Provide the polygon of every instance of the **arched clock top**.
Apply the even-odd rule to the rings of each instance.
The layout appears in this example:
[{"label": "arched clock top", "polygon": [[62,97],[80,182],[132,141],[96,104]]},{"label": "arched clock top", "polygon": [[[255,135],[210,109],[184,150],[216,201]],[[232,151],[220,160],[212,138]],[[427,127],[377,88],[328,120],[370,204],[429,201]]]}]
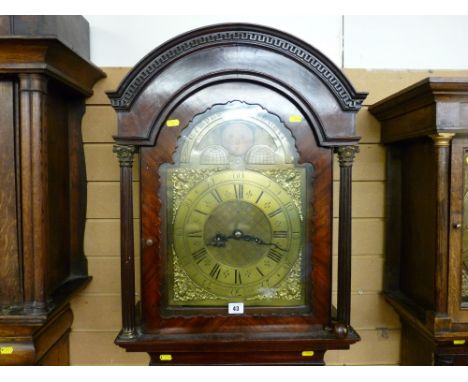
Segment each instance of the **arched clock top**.
[{"label": "arched clock top", "polygon": [[[255,85],[273,90],[290,99],[309,120],[319,145],[330,146],[357,143],[359,139],[355,134],[355,115],[367,94],[357,92],[341,71],[326,57],[315,48],[295,37],[274,29],[250,24],[221,24],[198,29],[174,38],[152,51],[137,64],[124,79],[116,91],[107,93],[119,116],[119,127],[116,140],[122,143],[131,143],[139,145],[153,145],[163,123],[177,105],[201,90],[229,82]],[[224,102],[232,100],[229,96]]]}]

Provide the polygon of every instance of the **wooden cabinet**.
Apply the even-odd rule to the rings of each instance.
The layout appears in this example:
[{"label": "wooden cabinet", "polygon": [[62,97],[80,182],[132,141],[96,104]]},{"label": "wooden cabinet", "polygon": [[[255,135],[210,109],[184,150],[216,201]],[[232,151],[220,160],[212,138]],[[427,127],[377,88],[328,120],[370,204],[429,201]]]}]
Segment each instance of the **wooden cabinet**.
[{"label": "wooden cabinet", "polygon": [[381,121],[383,142],[387,144],[387,212],[385,284],[386,297],[400,315],[402,324],[401,361],[403,365],[466,365],[468,361],[468,141],[468,80],[458,78],[428,78],[373,105],[368,109]]},{"label": "wooden cabinet", "polygon": [[68,336],[73,317],[68,302],[70,295],[89,282],[86,259],[83,252],[83,241],[86,206],[86,179],[81,132],[81,119],[85,108],[84,99],[91,94],[94,83],[105,76],[103,72],[89,62],[89,27],[84,17],[68,16],[1,16],[0,24],[0,168],[0,364],[68,364]]},{"label": "wooden cabinet", "polygon": [[[127,350],[150,353],[152,364],[323,364],[324,353],[330,349],[347,349],[360,338],[350,324],[351,198],[351,170],[359,139],[355,134],[355,116],[366,94],[357,92],[337,67],[313,47],[285,33],[261,26],[244,24],[222,24],[196,30],[174,38],[151,52],[130,71],[117,90],[107,93],[119,117],[115,148],[121,168],[122,329],[115,343]],[[139,151],[141,238],[141,303],[135,306],[132,173],[133,155]],[[335,151],[340,165],[340,201],[337,308],[332,307],[332,159]]]}]

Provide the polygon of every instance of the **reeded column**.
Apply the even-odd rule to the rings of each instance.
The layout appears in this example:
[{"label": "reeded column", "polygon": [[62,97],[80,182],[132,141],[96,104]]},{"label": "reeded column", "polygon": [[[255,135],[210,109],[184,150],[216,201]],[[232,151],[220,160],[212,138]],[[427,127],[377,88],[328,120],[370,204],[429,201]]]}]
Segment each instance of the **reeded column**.
[{"label": "reeded column", "polygon": [[46,298],[45,272],[46,266],[46,257],[48,253],[48,179],[47,126],[45,112],[45,101],[47,94],[47,78],[41,74],[19,74],[20,134],[21,185],[22,193],[21,197],[22,219],[23,251],[24,287],[24,303],[36,312],[41,313],[45,311],[47,303]]},{"label": "reeded column", "polygon": [[113,150],[116,154],[118,158],[120,166],[120,171],[121,229],[121,275],[122,321],[122,330],[120,334],[120,338],[133,338],[136,334],[135,309],[135,285],[134,262],[134,243],[133,220],[133,202],[132,185],[133,181],[132,177],[133,157],[136,150],[134,145],[114,145]]},{"label": "reeded column", "polygon": [[339,213],[338,253],[338,286],[337,309],[337,319],[338,323],[346,326],[339,329],[341,335],[346,335],[350,321],[351,283],[351,240],[352,206],[352,166],[355,156],[359,151],[359,146],[344,146],[336,147],[334,151],[338,156],[340,171]]},{"label": "reeded column", "polygon": [[449,212],[450,162],[450,147],[451,141],[455,134],[449,133],[437,133],[429,136],[434,142],[435,158],[436,199],[437,198],[436,220],[437,224],[436,231],[436,244],[435,285],[436,289],[435,310],[438,313],[447,313],[448,309],[448,300],[447,296],[448,286],[448,232],[449,220],[448,216]]}]

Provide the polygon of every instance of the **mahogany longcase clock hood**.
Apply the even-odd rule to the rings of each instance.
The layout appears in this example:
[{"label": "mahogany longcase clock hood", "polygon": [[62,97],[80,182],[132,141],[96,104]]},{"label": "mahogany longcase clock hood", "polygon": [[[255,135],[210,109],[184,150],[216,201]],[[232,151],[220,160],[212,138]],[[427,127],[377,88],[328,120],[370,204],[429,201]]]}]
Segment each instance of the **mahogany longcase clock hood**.
[{"label": "mahogany longcase clock hood", "polygon": [[[118,130],[115,149],[121,168],[122,330],[115,342],[127,350],[149,352],[152,364],[168,362],[175,364],[322,364],[327,349],[346,349],[360,338],[350,325],[351,187],[351,169],[359,140],[355,130],[356,115],[367,94],[357,92],[339,69],[325,56],[307,43],[278,30],[252,24],[220,24],[197,29],[174,38],[149,53],[129,72],[116,91],[107,93],[118,116]],[[133,154],[138,151],[140,166],[141,266],[141,304],[135,307],[132,172]],[[333,152],[337,153],[340,166],[340,193],[338,302],[336,312],[331,303],[332,252]]]},{"label": "mahogany longcase clock hood", "polygon": [[[116,91],[107,93],[119,117],[119,128],[115,140],[121,143],[137,142],[141,145],[152,145],[160,127],[169,116],[172,108],[187,96],[205,88],[224,81],[235,81],[260,84],[261,86],[274,88],[301,108],[312,123],[318,144],[325,146],[357,143],[359,139],[355,134],[355,115],[368,93],[357,92],[347,78],[334,63],[314,47],[291,35],[268,27],[250,24],[220,24],[194,30],[174,38],[156,48],[135,65],[123,80]],[[151,110],[144,106],[151,100]]]}]

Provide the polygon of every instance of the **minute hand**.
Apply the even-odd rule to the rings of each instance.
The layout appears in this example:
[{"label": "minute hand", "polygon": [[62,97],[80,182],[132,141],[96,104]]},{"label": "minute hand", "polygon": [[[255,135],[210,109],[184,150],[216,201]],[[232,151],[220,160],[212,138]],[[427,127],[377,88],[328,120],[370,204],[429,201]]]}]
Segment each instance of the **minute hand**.
[{"label": "minute hand", "polygon": [[275,243],[270,242],[266,242],[260,238],[259,238],[255,236],[245,234],[240,230],[234,230],[231,236],[226,237],[229,239],[242,240],[250,242],[253,242],[260,245],[264,245],[273,246],[278,249],[282,251],[286,251],[280,247]]}]

